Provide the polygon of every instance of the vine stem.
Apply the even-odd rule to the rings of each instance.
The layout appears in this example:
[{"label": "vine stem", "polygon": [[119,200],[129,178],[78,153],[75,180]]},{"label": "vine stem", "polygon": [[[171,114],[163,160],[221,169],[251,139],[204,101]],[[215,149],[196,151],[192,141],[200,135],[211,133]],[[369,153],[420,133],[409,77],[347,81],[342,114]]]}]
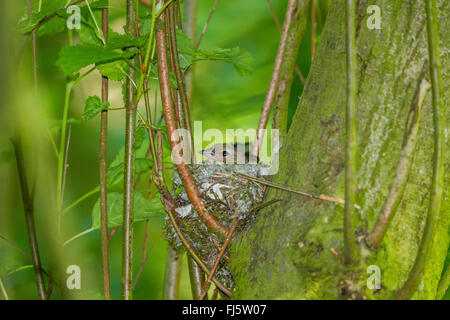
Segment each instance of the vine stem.
[{"label": "vine stem", "polygon": [[353,227],[353,221],[356,185],[355,179],[356,169],[356,125],[355,127],[357,86],[356,75],[357,66],[356,57],[356,26],[355,22],[356,10],[356,0],[346,0],[346,44],[347,50],[346,54],[347,58],[347,84],[346,91],[347,99],[345,125],[346,125],[345,156],[345,197],[344,220],[344,257],[346,264],[352,263],[355,257],[355,237]]},{"label": "vine stem", "polygon": [[[169,70],[167,54],[166,33],[164,28],[165,24],[165,12],[158,17],[158,24],[156,35],[156,44],[158,60],[158,65],[161,97],[163,109],[167,130],[169,136],[173,159],[190,200],[202,220],[212,232],[217,232],[221,237],[226,235],[227,229],[212,215],[207,212],[192,175],[181,154],[181,149],[178,145],[179,141],[179,136],[176,128],[174,110],[171,95],[171,91],[169,77]],[[165,0],[158,0],[158,3],[163,4]]]},{"label": "vine stem", "polygon": [[46,290],[41,263],[34,219],[34,211],[33,198],[29,191],[25,166],[20,138],[14,139],[12,137],[11,141],[15,151],[16,161],[20,184],[25,215],[26,224],[34,272],[39,298],[42,300],[47,300]]},{"label": "vine stem", "polygon": [[275,97],[280,75],[281,66],[288,36],[288,32],[290,27],[293,16],[297,8],[297,0],[289,0],[284,23],[280,41],[278,48],[274,67],[268,90],[266,96],[261,112],[260,120],[258,126],[255,142],[253,145],[252,153],[256,156],[259,154],[260,149],[270,114],[272,105]]},{"label": "vine stem", "polygon": [[437,291],[436,298],[437,300],[441,300],[447,291],[450,285],[450,268],[448,264],[439,283]]},{"label": "vine stem", "polygon": [[[100,137],[99,177],[100,181],[100,199],[101,221],[101,232],[102,254],[102,262],[103,284],[105,300],[111,300],[110,275],[109,248],[108,217],[107,206],[107,140],[108,118],[108,110],[102,110],[101,114]],[[108,8],[102,8],[102,30],[105,43],[108,39]],[[107,77],[102,77],[102,102],[108,102],[108,89],[109,85]],[[107,4],[109,5],[109,0]]]},{"label": "vine stem", "polygon": [[424,79],[425,71],[425,67],[420,76],[414,97],[411,106],[410,113],[408,117],[404,136],[402,149],[400,155],[395,176],[390,188],[388,195],[383,206],[373,229],[367,238],[367,244],[373,248],[377,248],[380,244],[386,232],[390,222],[395,214],[402,199],[409,175],[415,149],[417,135],[419,130],[420,120],[420,111],[427,91],[429,87],[429,83]]},{"label": "vine stem", "polygon": [[[134,184],[135,166],[135,136],[137,103],[136,98],[136,90],[134,86],[136,75],[135,69],[131,65],[128,69],[128,75],[126,85],[126,107],[125,140],[124,178],[124,198],[122,238],[122,299],[127,300],[132,300],[132,283],[133,237]],[[137,13],[135,0],[127,0],[126,5],[126,10],[127,14],[125,31],[130,36],[135,36],[136,28],[136,19]]]},{"label": "vine stem", "polygon": [[431,183],[431,193],[426,222],[421,241],[414,264],[409,274],[408,278],[398,293],[397,298],[402,300],[411,298],[419,285],[431,246],[435,227],[438,221],[442,198],[444,177],[445,131],[444,103],[441,95],[443,90],[442,85],[441,67],[440,56],[436,0],[425,0],[428,46],[428,50],[430,62],[429,67],[432,89],[432,102],[434,133],[433,176]]}]

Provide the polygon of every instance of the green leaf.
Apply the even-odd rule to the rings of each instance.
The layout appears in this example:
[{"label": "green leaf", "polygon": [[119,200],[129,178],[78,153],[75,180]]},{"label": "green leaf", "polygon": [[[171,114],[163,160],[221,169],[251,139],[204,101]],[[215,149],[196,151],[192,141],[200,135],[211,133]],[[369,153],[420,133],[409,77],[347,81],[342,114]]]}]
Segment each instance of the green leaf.
[{"label": "green leaf", "polygon": [[37,6],[34,6],[31,16],[25,15],[19,20],[17,27],[19,32],[23,33],[27,33],[32,31],[36,27],[38,23],[42,22],[44,19],[49,18],[54,15],[59,11],[64,12],[65,8],[66,0],[47,0],[42,2],[42,7],[40,12],[38,12]]},{"label": "green leaf", "polygon": [[[158,215],[164,215],[164,210],[159,198],[155,197],[149,200],[144,197],[141,192],[135,192],[134,197],[134,222],[139,222],[147,220]],[[108,227],[112,227],[121,226],[123,221],[123,199],[124,195],[121,193],[111,192],[107,194],[108,223]],[[101,224],[100,215],[100,199],[98,199],[93,208],[92,213],[92,229],[99,229]]]},{"label": "green leaf", "polygon": [[91,96],[86,99],[84,111],[82,115],[82,119],[85,120],[90,120],[103,110],[105,110],[110,106],[109,102],[102,102],[99,96]]},{"label": "green leaf", "polygon": [[60,17],[56,16],[41,26],[38,30],[37,34],[38,36],[53,35],[64,31],[66,27],[66,20]]},{"label": "green leaf", "polygon": [[177,30],[177,44],[178,44],[180,64],[184,69],[191,65],[194,61],[209,60],[215,60],[227,62],[232,64],[239,75],[247,75],[253,72],[253,59],[249,51],[238,47],[222,49],[224,48],[206,48],[196,49],[192,47],[192,40],[185,34],[181,30]]},{"label": "green leaf", "polygon": [[[112,186],[120,184],[123,181],[124,167],[123,159],[122,162],[114,166],[111,166],[108,168],[107,175],[108,176],[107,181],[108,186]],[[135,173],[142,173],[149,172],[153,165],[153,161],[149,159],[145,158],[135,158]]]},{"label": "green leaf", "polygon": [[108,40],[106,46],[110,49],[120,49],[132,47],[140,47],[144,45],[146,41],[146,37],[140,36],[141,37],[132,36],[124,34],[119,34],[115,32],[111,32]]},{"label": "green leaf", "polygon": [[96,67],[103,76],[108,77],[109,80],[118,81],[122,81],[126,76],[126,71],[128,67],[127,63],[123,60],[118,60],[116,61],[99,64],[98,63]]},{"label": "green leaf", "polygon": [[56,65],[67,75],[78,71],[82,68],[92,64],[116,61],[117,60],[130,58],[138,51],[136,50],[122,52],[99,46],[88,44],[83,45],[69,46],[64,47],[60,52]]}]

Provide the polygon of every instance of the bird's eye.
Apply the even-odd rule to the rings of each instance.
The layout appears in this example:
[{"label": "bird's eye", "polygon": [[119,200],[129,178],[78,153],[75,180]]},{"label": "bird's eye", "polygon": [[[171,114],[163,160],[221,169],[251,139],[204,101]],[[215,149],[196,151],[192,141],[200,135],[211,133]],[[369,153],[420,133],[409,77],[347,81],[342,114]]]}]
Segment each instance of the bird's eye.
[{"label": "bird's eye", "polygon": [[227,151],[223,151],[223,157],[226,157],[227,155]]}]

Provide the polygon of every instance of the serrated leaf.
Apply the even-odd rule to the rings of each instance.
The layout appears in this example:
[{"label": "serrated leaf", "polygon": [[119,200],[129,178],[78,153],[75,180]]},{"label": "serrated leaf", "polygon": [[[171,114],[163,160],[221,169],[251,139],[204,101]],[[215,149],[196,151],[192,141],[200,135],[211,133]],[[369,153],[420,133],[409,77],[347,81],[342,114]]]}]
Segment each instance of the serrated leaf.
[{"label": "serrated leaf", "polygon": [[126,76],[126,71],[128,67],[127,63],[125,61],[121,60],[117,60],[117,61],[99,64],[96,66],[99,71],[103,76],[108,77],[109,80],[118,81],[122,81]]},{"label": "serrated leaf", "polygon": [[64,31],[66,26],[66,20],[60,17],[57,16],[55,17],[44,24],[38,29],[37,35],[40,36],[51,35],[59,33]]},{"label": "serrated leaf", "polygon": [[230,48],[202,48],[196,49],[192,47],[192,40],[185,34],[181,30],[177,30],[177,41],[179,52],[180,65],[184,68],[186,68],[191,65],[193,61],[210,60],[215,60],[227,62],[232,64],[239,75],[249,75],[253,70],[253,59],[249,51],[238,47]]},{"label": "serrated leaf", "polygon": [[116,61],[117,60],[131,58],[138,50],[127,51],[123,52],[110,49],[105,47],[88,44],[83,45],[69,46],[64,47],[60,52],[59,57],[56,63],[59,68],[67,75],[78,71],[82,68],[92,64]]},{"label": "serrated leaf", "polygon": [[40,13],[35,6],[31,15],[31,16],[26,15],[19,20],[17,27],[19,32],[23,33],[27,33],[32,31],[37,25],[39,23],[45,19],[50,17],[65,8],[66,0],[47,0],[43,1],[41,11],[40,9]]},{"label": "serrated leaf", "polygon": [[86,99],[84,111],[82,115],[82,119],[85,120],[89,120],[96,116],[98,114],[103,110],[106,110],[109,106],[110,105],[108,101],[102,102],[99,96],[91,96]]},{"label": "serrated leaf", "polygon": [[144,45],[146,41],[146,37],[140,36],[141,37],[132,36],[125,34],[119,34],[115,32],[111,32],[110,35],[106,44],[107,48],[114,49],[120,49],[132,47],[140,47]]},{"label": "serrated leaf", "polygon": [[[145,221],[153,217],[164,214],[164,210],[159,198],[155,197],[149,200],[145,198],[139,191],[134,194],[134,222],[138,222]],[[108,223],[108,227],[114,227],[121,226],[123,221],[123,193],[109,192],[107,196]],[[92,213],[92,229],[99,229],[101,224],[100,215],[100,199],[98,199],[93,208]]]}]

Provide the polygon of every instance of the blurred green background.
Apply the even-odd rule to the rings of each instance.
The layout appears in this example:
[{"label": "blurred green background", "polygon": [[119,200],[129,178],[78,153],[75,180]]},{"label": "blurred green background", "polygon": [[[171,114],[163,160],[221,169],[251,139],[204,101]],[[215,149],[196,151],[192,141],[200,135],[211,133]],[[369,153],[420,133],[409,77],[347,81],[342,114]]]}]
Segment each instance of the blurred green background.
[{"label": "blurred green background", "polygon": [[[56,159],[49,143],[47,131],[54,132],[55,120],[61,119],[64,97],[65,79],[63,74],[55,65],[59,51],[66,43],[66,32],[38,37],[38,75],[39,83],[38,98],[34,97],[33,71],[31,42],[16,32],[16,23],[26,12],[27,0],[1,1],[2,22],[0,68],[2,73],[1,90],[3,97],[0,113],[0,233],[28,253],[29,249],[16,167],[8,140],[19,127],[23,133],[25,154],[30,183],[36,179],[36,204],[35,217],[43,267],[49,267],[49,258],[53,253],[50,244],[56,231],[48,227],[49,207],[54,195],[56,176]],[[279,39],[279,33],[265,0],[220,0],[201,46],[230,48],[238,46],[249,51],[254,59],[254,72],[248,76],[238,76],[232,65],[217,61],[196,62],[195,71],[192,119],[203,121],[203,130],[214,127],[220,130],[255,128],[269,83]],[[68,170],[63,206],[68,205],[98,185],[99,116],[89,121],[81,121],[85,98],[92,95],[100,95],[100,74],[95,70],[74,89],[68,117],[72,119]],[[85,299],[101,299],[103,295],[100,232],[96,230],[77,239],[64,247],[63,265],[77,264],[81,269],[81,290],[76,290],[75,297]],[[148,248],[150,254],[143,273],[134,292],[135,299],[162,299],[167,245],[163,231],[164,218],[161,214],[151,218]],[[37,299],[37,294],[32,268],[20,268],[31,263],[0,239],[0,274],[10,299]],[[64,240],[90,228],[92,219],[91,212],[99,194],[95,194],[82,202],[64,215],[62,223]],[[109,112],[108,151],[108,163],[112,161],[124,143],[124,111]],[[111,239],[111,282],[113,298],[119,299],[121,295],[121,228]],[[307,30],[301,44],[297,63],[304,77],[307,77],[311,59],[311,17],[308,16]],[[111,0],[110,18],[112,27],[116,32],[123,33],[125,6],[122,0]],[[134,276],[141,263],[145,223],[136,223],[134,242]],[[198,0],[197,35],[201,32],[215,0]],[[330,1],[319,0],[316,8],[317,42],[323,26]],[[110,85],[110,106],[117,107],[123,106],[120,83],[116,82]],[[295,76],[291,97],[290,112],[292,117],[303,88],[299,79]],[[191,299],[191,294],[186,262],[184,260],[180,298]],[[274,11],[282,24],[287,0],[271,0]],[[16,59],[23,46],[23,55]],[[153,93],[154,82],[149,85]]]}]

